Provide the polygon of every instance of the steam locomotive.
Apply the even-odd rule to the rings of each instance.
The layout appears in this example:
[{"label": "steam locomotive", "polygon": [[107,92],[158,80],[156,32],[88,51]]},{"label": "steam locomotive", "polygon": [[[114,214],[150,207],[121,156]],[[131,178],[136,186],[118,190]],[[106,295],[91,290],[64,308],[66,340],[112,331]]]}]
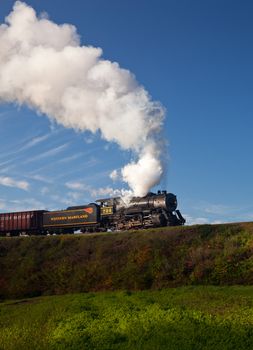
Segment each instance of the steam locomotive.
[{"label": "steam locomotive", "polygon": [[87,205],[69,207],[65,210],[53,211],[40,210],[8,213],[0,213],[0,235],[5,235],[9,236],[16,235],[29,235],[33,234],[37,235],[59,233],[73,233],[78,230],[83,233],[90,232],[109,231],[168,226],[175,226],[184,225],[185,220],[177,208],[177,199],[174,194],[164,191],[156,193],[149,193],[144,197],[133,197],[127,205],[122,200],[120,197],[113,198],[99,199],[95,203],[91,203]]}]

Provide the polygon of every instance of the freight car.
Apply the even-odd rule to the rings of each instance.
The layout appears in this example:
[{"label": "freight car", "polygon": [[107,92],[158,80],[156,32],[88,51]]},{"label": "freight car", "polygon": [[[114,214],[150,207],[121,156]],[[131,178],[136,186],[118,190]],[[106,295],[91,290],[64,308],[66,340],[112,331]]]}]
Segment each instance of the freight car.
[{"label": "freight car", "polygon": [[44,210],[35,210],[33,211],[18,212],[4,213],[0,213],[0,235],[8,235],[8,236],[12,235],[33,234],[37,234],[43,232],[43,216]]},{"label": "freight car", "polygon": [[53,211],[40,210],[11,213],[4,213],[0,214],[0,235],[5,235],[9,236],[13,235],[34,234],[71,233],[77,230],[84,232],[89,232],[115,230],[124,230],[141,228],[184,225],[185,221],[177,207],[177,199],[174,194],[164,191],[156,193],[149,193],[144,197],[133,197],[128,204],[124,203],[120,197],[114,198],[99,199],[95,202],[88,205],[69,207],[65,210]]}]

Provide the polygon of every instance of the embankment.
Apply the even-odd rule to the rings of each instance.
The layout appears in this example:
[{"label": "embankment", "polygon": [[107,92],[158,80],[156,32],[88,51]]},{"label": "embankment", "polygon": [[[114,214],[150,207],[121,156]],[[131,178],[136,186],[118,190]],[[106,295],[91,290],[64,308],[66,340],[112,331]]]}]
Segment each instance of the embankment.
[{"label": "embankment", "polygon": [[253,223],[236,223],[217,225],[203,225],[187,227],[164,228],[131,232],[113,233],[86,235],[67,235],[61,236],[0,238],[0,298],[19,298],[31,296],[107,290],[132,290],[157,289],[196,284],[216,285],[253,284]]}]

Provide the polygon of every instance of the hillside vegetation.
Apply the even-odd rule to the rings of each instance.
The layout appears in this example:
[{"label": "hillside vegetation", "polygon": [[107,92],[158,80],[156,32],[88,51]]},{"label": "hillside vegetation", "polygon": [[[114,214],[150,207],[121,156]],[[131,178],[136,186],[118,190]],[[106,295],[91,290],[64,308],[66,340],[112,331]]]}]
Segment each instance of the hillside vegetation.
[{"label": "hillside vegetation", "polygon": [[251,350],[253,346],[253,286],[247,286],[227,287],[192,286],[166,289],[159,291],[88,293],[31,298],[23,300],[0,303],[0,350],[89,350],[153,350],[157,349],[162,350]]},{"label": "hillside vegetation", "polygon": [[187,227],[165,228],[127,232],[86,235],[64,235],[60,236],[0,238],[0,295],[2,299],[19,298],[33,296],[111,290],[133,290],[156,289],[189,285],[230,285],[239,284],[248,285],[253,284],[253,223],[239,223],[239,224],[205,225]]}]

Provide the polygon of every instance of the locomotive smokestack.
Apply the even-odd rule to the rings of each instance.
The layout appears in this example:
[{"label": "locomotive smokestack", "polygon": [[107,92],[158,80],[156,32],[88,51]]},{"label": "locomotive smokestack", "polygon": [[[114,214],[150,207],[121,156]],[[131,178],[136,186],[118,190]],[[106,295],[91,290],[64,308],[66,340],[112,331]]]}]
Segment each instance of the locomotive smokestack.
[{"label": "locomotive smokestack", "polygon": [[133,74],[127,70],[121,68],[117,63],[102,59],[102,49],[89,46],[80,46],[79,37],[74,26],[66,24],[58,25],[44,17],[37,17],[33,8],[18,0],[14,5],[13,10],[6,19],[6,23],[0,26],[0,100],[20,104],[25,104],[67,128],[73,128],[80,131],[101,132],[101,137],[109,142],[115,142],[124,150],[131,150],[136,158],[118,172],[118,176],[128,184],[134,195],[144,197],[151,187],[159,183],[163,172],[163,168],[161,160],[161,144],[155,140],[161,140],[160,131],[162,127],[165,111],[160,103],[152,101],[147,91],[136,80]]}]

